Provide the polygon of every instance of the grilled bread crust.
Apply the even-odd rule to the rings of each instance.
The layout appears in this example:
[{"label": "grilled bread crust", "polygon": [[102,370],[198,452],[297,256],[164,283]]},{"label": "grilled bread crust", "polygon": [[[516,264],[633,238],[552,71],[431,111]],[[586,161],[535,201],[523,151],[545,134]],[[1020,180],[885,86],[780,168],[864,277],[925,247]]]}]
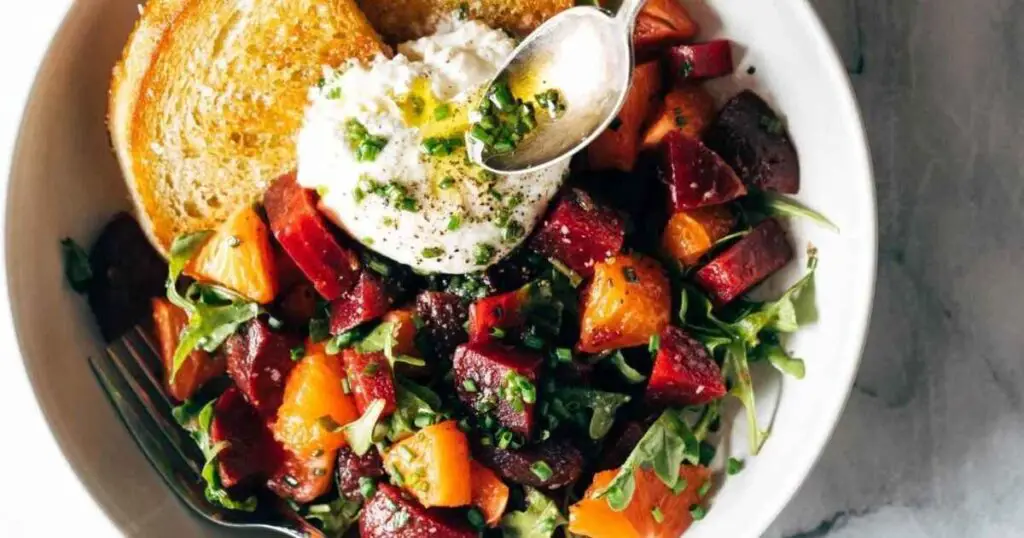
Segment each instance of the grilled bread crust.
[{"label": "grilled bread crust", "polygon": [[464,11],[469,18],[478,20],[496,28],[501,28],[515,35],[524,36],[548,19],[561,11],[573,7],[575,0],[364,0],[359,0],[360,6],[372,24],[389,43],[396,43],[425,36],[434,32],[438,22],[442,17],[456,11]]},{"label": "grilled bread crust", "polygon": [[176,235],[215,227],[237,208],[258,199],[270,181],[296,166],[295,135],[300,126],[310,87],[318,83],[324,65],[337,66],[350,58],[367,59],[387,49],[353,0],[149,0],[114,70],[109,99],[108,128],[141,224],[155,246],[165,253]]}]

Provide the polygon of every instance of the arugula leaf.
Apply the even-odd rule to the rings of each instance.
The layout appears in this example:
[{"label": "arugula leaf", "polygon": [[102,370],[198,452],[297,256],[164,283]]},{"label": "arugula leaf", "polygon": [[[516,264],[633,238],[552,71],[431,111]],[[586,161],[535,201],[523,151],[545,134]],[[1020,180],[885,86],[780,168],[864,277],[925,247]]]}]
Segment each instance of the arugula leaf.
[{"label": "arugula leaf", "polygon": [[209,352],[214,351],[245,322],[255,318],[260,313],[259,305],[221,287],[195,283],[182,296],[177,289],[177,281],[187,263],[211,235],[212,231],[202,231],[177,237],[171,245],[168,278],[166,284],[167,297],[174,304],[185,311],[188,316],[188,323],[181,333],[173,358],[170,378],[173,382],[178,371],[191,352],[198,347]]},{"label": "arugula leaf", "polygon": [[359,518],[361,503],[350,501],[343,496],[328,503],[309,505],[305,510],[304,516],[307,520],[319,522],[319,526],[329,538],[341,538],[353,524],[357,523]]},{"label": "arugula leaf", "polygon": [[190,400],[172,410],[172,415],[179,424],[188,431],[197,444],[205,459],[204,465],[201,471],[201,476],[206,483],[204,494],[209,501],[232,510],[251,512],[255,510],[257,503],[256,497],[250,496],[240,501],[231,497],[222,484],[217,469],[217,457],[220,452],[229,446],[227,442],[213,443],[209,432],[213,417],[213,408],[216,400],[212,400],[205,404],[199,404]]},{"label": "arugula leaf", "polygon": [[813,321],[817,315],[814,305],[814,276],[818,262],[817,254],[812,249],[809,253],[807,274],[786,291],[778,300],[766,302],[756,306],[754,310],[742,317],[732,325],[736,333],[750,346],[756,346],[759,342],[758,334],[766,329],[789,333],[797,331],[801,324]]},{"label": "arugula leaf", "polygon": [[762,360],[766,359],[778,370],[797,379],[803,379],[805,375],[805,365],[802,359],[791,357],[785,349],[778,342],[764,342],[753,351],[757,360]]},{"label": "arugula leaf", "polygon": [[527,493],[526,500],[527,506],[525,511],[513,511],[502,517],[501,522],[502,537],[507,538],[550,538],[558,528],[569,523],[559,510],[557,504],[545,495],[530,487],[525,487]]},{"label": "arugula leaf", "polygon": [[645,376],[628,364],[621,350],[618,350],[609,356],[610,363],[615,367],[628,384],[637,384],[642,383],[646,380],[646,376]]},{"label": "arugula leaf", "polygon": [[375,399],[366,409],[362,416],[356,420],[343,427],[343,431],[353,452],[362,457],[372,446],[374,442],[374,434],[378,420],[385,407],[385,401],[382,399]]},{"label": "arugula leaf", "polygon": [[396,387],[396,410],[389,419],[389,426],[388,437],[391,441],[396,442],[414,433],[423,427],[436,423],[440,417],[441,400],[439,396],[428,388],[411,381],[401,376],[395,376]]},{"label": "arugula leaf", "polygon": [[360,353],[371,353],[383,351],[393,370],[396,363],[403,363],[419,367],[425,366],[426,362],[420,358],[394,353],[393,348],[396,342],[395,338],[393,334],[394,328],[394,322],[386,322],[380,324],[361,341],[355,345],[355,350]]},{"label": "arugula leaf", "polygon": [[[552,395],[549,411],[558,419],[573,422],[582,427],[587,427],[590,439],[598,440],[604,437],[612,427],[618,409],[632,399],[628,395],[582,388],[562,388],[556,390]],[[593,413],[587,424],[585,415],[581,411],[587,408],[591,409]]]},{"label": "arugula leaf", "polygon": [[840,229],[826,217],[820,213],[802,204],[791,198],[776,193],[765,191],[761,191],[756,195],[756,199],[761,203],[762,209],[767,215],[806,218],[818,223],[818,224],[839,234]]},{"label": "arugula leaf", "polygon": [[93,271],[87,253],[75,241],[70,238],[65,238],[61,240],[63,264],[66,280],[74,291],[80,294],[86,293],[93,279]]},{"label": "arugula leaf", "polygon": [[750,448],[753,455],[758,454],[770,432],[766,430],[761,430],[758,424],[754,391],[749,369],[746,346],[740,341],[735,341],[726,346],[726,362],[725,373],[732,383],[729,393],[739,399],[745,409],[748,423]]},{"label": "arugula leaf", "polygon": [[699,464],[699,442],[678,411],[674,409],[666,409],[643,436],[610,483],[596,492],[595,498],[606,497],[609,507],[616,511],[622,511],[630,504],[635,490],[635,470],[651,468],[667,487],[675,488],[679,480],[680,469],[684,461],[693,464]]}]

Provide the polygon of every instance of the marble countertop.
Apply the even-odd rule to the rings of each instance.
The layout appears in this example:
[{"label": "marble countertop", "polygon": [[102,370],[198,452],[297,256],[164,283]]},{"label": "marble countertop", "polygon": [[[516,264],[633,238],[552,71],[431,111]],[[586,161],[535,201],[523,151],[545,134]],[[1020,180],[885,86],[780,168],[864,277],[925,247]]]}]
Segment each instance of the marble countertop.
[{"label": "marble countertop", "polygon": [[1024,0],[815,0],[815,5],[845,57],[863,113],[875,165],[879,210],[879,270],[873,319],[861,370],[848,406],[833,439],[808,481],[766,535],[771,538],[860,537],[1003,537],[1024,535],[1024,472],[1017,450],[1024,445],[1024,226]]}]

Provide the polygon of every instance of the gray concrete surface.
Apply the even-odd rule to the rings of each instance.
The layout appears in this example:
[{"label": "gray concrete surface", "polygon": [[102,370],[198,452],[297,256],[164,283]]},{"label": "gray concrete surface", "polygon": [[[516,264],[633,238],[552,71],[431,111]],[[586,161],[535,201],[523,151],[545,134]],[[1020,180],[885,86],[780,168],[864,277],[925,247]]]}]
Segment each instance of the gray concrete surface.
[{"label": "gray concrete surface", "polygon": [[813,1],[846,59],[865,119],[875,166],[879,206],[880,256],[875,312],[863,364],[849,405],[822,460],[794,500],[766,535],[771,538],[854,537],[1024,537],[1024,325],[1024,110],[1024,0],[817,0]]}]

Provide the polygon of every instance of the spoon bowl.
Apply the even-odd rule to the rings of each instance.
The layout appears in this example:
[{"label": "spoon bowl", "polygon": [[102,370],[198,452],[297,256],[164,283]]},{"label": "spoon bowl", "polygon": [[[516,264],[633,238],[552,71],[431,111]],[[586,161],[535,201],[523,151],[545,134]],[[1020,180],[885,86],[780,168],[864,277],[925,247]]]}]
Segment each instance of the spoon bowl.
[{"label": "spoon bowl", "polygon": [[626,1],[614,17],[600,8],[585,6],[572,8],[550,19],[527,37],[514,51],[495,77],[487,84],[488,89],[498,80],[507,80],[518,97],[529,101],[539,92],[554,88],[560,92],[566,106],[565,111],[555,119],[548,119],[545,110],[537,110],[538,126],[511,152],[496,152],[475,138],[469,137],[468,147],[471,158],[490,171],[498,173],[523,173],[539,169],[571,156],[586,146],[612,123],[623,104],[629,87],[633,65],[632,26],[641,1]]}]

